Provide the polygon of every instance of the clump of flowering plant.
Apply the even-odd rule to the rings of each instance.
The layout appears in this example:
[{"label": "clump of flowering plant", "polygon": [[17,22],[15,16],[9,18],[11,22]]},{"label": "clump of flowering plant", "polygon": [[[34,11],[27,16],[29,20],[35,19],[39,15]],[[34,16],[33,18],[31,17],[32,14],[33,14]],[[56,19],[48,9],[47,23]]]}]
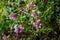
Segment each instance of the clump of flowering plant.
[{"label": "clump of flowering plant", "polygon": [[[17,3],[17,2],[10,2],[8,1],[7,6],[6,7],[4,7],[5,9],[4,12],[8,14],[8,16],[6,15],[8,18],[6,18],[4,19],[5,21],[4,21],[4,24],[6,24],[5,26],[9,26],[8,28],[14,29],[14,31],[15,33],[22,33],[22,32],[32,32],[32,33],[35,33],[38,29],[41,28],[42,25],[41,25],[43,23],[40,21],[40,18],[39,15],[40,15],[40,11],[36,9],[36,7],[37,5],[32,1],[27,4],[26,5],[24,1],[22,1],[23,3],[20,2],[20,3]],[[31,21],[33,20],[32,25],[30,25]],[[18,24],[18,25],[15,25],[15,24]],[[36,30],[34,30],[35,28]],[[9,24],[7,25],[7,24]],[[23,5],[23,6],[22,5]],[[5,11],[6,11],[6,12]],[[24,29],[23,29],[24,28]]]},{"label": "clump of flowering plant", "polygon": [[[38,37],[38,39],[37,39],[33,39],[35,38],[31,39],[30,38],[29,36],[27,40],[36,40],[40,39],[41,40],[59,40],[60,38],[60,12],[59,14],[60,9],[59,4],[60,4],[59,0],[55,1],[57,0],[0,0],[0,38],[1,36],[0,40],[20,40],[19,38],[22,36],[19,34],[24,34],[22,35],[29,34],[27,35],[32,34],[35,36],[33,37]],[[12,39],[7,39],[7,38],[11,38]],[[24,40],[25,38],[24,39],[22,38],[21,40]],[[17,37],[16,39],[14,38]],[[15,34],[16,32],[16,36]],[[46,36],[43,36],[44,35]],[[57,35],[59,36],[56,36]]]},{"label": "clump of flowering plant", "polygon": [[[15,33],[21,33],[22,32],[22,30],[26,32],[25,30],[29,31],[30,29],[32,29],[31,31],[35,29],[37,30],[38,29],[41,28],[41,25],[42,24],[39,18],[38,17],[39,17],[39,14],[40,12],[35,9],[36,5],[33,2],[30,2],[30,4],[28,5],[28,7],[23,8],[24,10],[23,11],[21,10],[21,13],[17,13],[17,15],[15,15],[15,13],[12,13],[10,14],[10,18],[11,20],[16,20],[17,21],[17,23],[22,23],[22,25],[16,25],[14,27],[15,30],[14,31]],[[30,27],[31,25],[29,23],[31,23],[32,20],[33,20],[32,25],[33,27]],[[24,30],[22,26],[24,26]],[[31,11],[29,12],[29,10]],[[29,27],[28,25],[30,25]],[[28,28],[29,30],[27,30]],[[26,21],[29,20],[29,21]],[[11,15],[11,14],[13,14]],[[16,17],[17,16],[17,18]],[[34,21],[34,20],[36,20]],[[18,22],[18,21],[20,21]],[[26,23],[24,24],[24,23]],[[27,9],[28,8],[28,9]],[[30,9],[31,8],[31,9]],[[32,8],[33,8],[33,9]],[[26,10],[25,9],[26,9]],[[26,10],[27,10],[27,11]],[[28,19],[27,18],[28,18]],[[16,20],[17,19],[17,20]],[[39,20],[38,19],[39,19]],[[26,26],[27,26],[27,27]]]}]

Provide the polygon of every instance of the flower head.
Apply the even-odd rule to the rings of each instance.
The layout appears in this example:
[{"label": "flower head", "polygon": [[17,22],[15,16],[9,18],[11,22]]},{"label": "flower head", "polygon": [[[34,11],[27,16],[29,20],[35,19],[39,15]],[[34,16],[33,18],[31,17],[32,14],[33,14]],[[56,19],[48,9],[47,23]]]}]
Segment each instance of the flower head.
[{"label": "flower head", "polygon": [[18,33],[18,25],[15,25],[14,28],[15,29],[14,32],[17,33]]},{"label": "flower head", "polygon": [[20,32],[21,33],[23,29],[22,25],[21,24],[19,25],[15,25],[14,28],[15,30],[14,31],[15,33],[19,33]]},{"label": "flower head", "polygon": [[38,21],[33,22],[33,25],[36,30],[37,28],[38,30],[39,26],[41,26],[40,20],[36,20]]},{"label": "flower head", "polygon": [[16,20],[16,18],[17,14],[12,12],[9,16],[10,19],[12,20]]},{"label": "flower head", "polygon": [[32,13],[33,18],[37,18],[38,16],[38,12],[36,10],[32,10],[33,14]]},{"label": "flower head", "polygon": [[19,25],[18,26],[20,31],[18,32],[22,32],[23,29],[21,24]]},{"label": "flower head", "polygon": [[30,8],[34,8],[36,5],[31,2],[30,3],[27,7]]}]

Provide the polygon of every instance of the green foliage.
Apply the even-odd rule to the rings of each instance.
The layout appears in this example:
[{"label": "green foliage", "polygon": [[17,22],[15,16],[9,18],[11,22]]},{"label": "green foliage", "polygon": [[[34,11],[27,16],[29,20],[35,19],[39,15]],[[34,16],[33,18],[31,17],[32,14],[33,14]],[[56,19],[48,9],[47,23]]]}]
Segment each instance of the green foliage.
[{"label": "green foliage", "polygon": [[[24,28],[24,32],[32,32],[33,34],[37,34],[42,32],[43,33],[47,31],[47,32],[51,32],[55,30],[54,29],[52,26],[54,24],[50,24],[52,23],[51,20],[51,19],[54,14],[54,4],[55,6],[54,0],[45,0],[47,1],[43,0],[38,0],[35,2],[32,3],[36,4],[36,8],[32,9],[27,9],[28,11],[26,13],[26,6],[29,4],[28,1],[16,0],[1,0],[0,3],[0,16],[1,14],[0,20],[1,18],[0,23],[0,28],[2,31],[4,27],[5,28],[9,29],[7,28],[14,29],[14,25],[17,24],[22,24]],[[29,24],[33,19],[34,18],[32,18],[30,14],[32,13],[31,10],[36,10],[42,12],[39,14],[39,18],[37,18],[40,19],[42,21],[42,25],[41,28],[37,29],[39,30],[34,30],[33,26],[29,26],[31,25]],[[9,19],[9,16],[11,12],[17,13],[18,15],[16,20],[14,20],[14,21]],[[57,16],[56,19],[57,20],[56,22],[58,25],[60,31],[60,13],[57,13],[56,16]],[[60,8],[60,7],[56,9],[58,11]],[[33,20],[37,20],[37,19],[35,19]],[[28,13],[28,14],[27,15],[27,13]],[[7,15],[8,15],[8,16],[7,17]]]}]

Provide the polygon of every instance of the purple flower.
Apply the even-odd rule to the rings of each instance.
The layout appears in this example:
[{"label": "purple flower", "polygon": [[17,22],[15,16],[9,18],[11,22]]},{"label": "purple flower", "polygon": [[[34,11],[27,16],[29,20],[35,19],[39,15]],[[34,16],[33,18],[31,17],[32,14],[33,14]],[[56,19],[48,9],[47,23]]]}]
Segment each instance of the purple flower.
[{"label": "purple flower", "polygon": [[38,21],[33,22],[33,25],[36,30],[37,28],[38,30],[39,26],[41,26],[40,20],[36,20]]},{"label": "purple flower", "polygon": [[21,24],[19,25],[15,25],[14,28],[15,30],[14,31],[15,33],[19,33],[20,32],[21,33],[23,29],[22,25]]},{"label": "purple flower", "polygon": [[18,32],[22,32],[23,29],[21,24],[19,25],[18,26],[20,31]]},{"label": "purple flower", "polygon": [[15,29],[14,32],[17,33],[18,33],[18,29]]},{"label": "purple flower", "polygon": [[28,6],[28,8],[34,8],[36,5],[31,2],[30,3]]},{"label": "purple flower", "polygon": [[9,16],[10,19],[12,20],[16,20],[16,18],[17,14],[12,12]]},{"label": "purple flower", "polygon": [[38,12],[35,10],[33,10],[33,15],[32,13],[33,18],[37,18],[38,16]]},{"label": "purple flower", "polygon": [[17,33],[18,33],[18,25],[15,25],[14,28],[15,29],[14,32]]},{"label": "purple flower", "polygon": [[34,28],[37,29],[40,27],[38,25],[34,25]]}]

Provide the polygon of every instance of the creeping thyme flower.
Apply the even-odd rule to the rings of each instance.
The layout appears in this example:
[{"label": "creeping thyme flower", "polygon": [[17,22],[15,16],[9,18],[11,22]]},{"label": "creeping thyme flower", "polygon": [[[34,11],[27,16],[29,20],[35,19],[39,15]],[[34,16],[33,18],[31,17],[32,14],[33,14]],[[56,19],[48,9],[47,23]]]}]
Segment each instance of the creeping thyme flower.
[{"label": "creeping thyme flower", "polygon": [[15,25],[14,28],[15,29],[14,32],[17,33],[18,33],[18,25]]},{"label": "creeping thyme flower", "polygon": [[32,10],[33,14],[32,13],[33,18],[37,18],[39,13],[40,12],[35,11],[37,10]]},{"label": "creeping thyme flower", "polygon": [[20,25],[18,25],[20,31],[18,32],[22,32],[23,27],[22,27],[21,23]]},{"label": "creeping thyme flower", "polygon": [[36,29],[40,28],[38,27],[42,25],[41,24],[40,20],[36,20],[38,21],[33,22],[33,25],[35,29]]},{"label": "creeping thyme flower", "polygon": [[29,8],[34,8],[36,5],[31,2],[30,3],[30,4],[26,6]]},{"label": "creeping thyme flower", "polygon": [[12,12],[9,16],[10,19],[12,20],[16,20],[16,18],[17,14]]},{"label": "creeping thyme flower", "polygon": [[19,33],[20,32],[21,33],[23,29],[22,25],[21,24],[19,25],[15,25],[14,28],[15,30],[14,31],[15,33]]}]

